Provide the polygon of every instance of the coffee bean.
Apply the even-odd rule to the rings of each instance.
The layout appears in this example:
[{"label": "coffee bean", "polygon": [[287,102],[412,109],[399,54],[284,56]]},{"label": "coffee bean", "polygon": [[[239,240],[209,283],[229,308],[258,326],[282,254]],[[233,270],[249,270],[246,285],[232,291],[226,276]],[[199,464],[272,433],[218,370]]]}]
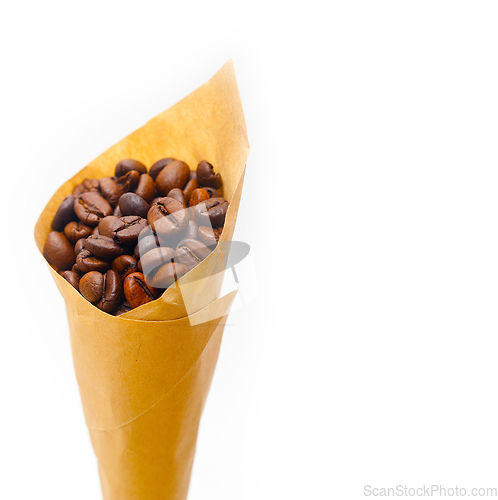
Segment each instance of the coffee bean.
[{"label": "coffee bean", "polygon": [[119,205],[121,212],[124,216],[130,216],[132,215],[141,217],[146,219],[149,208],[149,204],[141,197],[134,193],[126,193],[121,196],[119,200]]},{"label": "coffee bean", "polygon": [[219,173],[215,175],[213,166],[209,162],[202,160],[198,165],[196,170],[197,176],[197,180],[200,186],[205,187],[203,186],[212,187],[216,189],[221,188],[222,182],[221,176]]},{"label": "coffee bean", "polygon": [[158,200],[150,209],[147,216],[147,221],[155,232],[160,236],[168,236],[179,237],[186,229],[188,224],[189,216],[182,203],[172,198],[165,197]]},{"label": "coffee bean", "polygon": [[98,234],[109,237],[113,238],[113,230],[112,228],[114,224],[114,223],[120,218],[114,215],[110,215],[108,216],[103,218],[99,223],[97,227],[98,229]]},{"label": "coffee bean", "polygon": [[187,229],[184,236],[185,239],[198,239],[198,228],[197,223],[193,220],[189,220],[188,224]]},{"label": "coffee bean", "polygon": [[157,177],[164,167],[169,164],[176,160],[173,158],[164,158],[154,163],[150,169],[149,175],[151,176],[154,181],[158,178]]},{"label": "coffee bean", "polygon": [[137,243],[141,231],[147,227],[147,220],[137,216],[123,216],[116,221],[112,226],[113,234],[113,240],[120,244],[131,246]]},{"label": "coffee bean", "polygon": [[140,179],[140,175],[137,170],[133,170],[128,172],[124,175],[120,177],[116,181],[119,186],[120,186],[123,193],[134,191],[137,187]]},{"label": "coffee bean", "polygon": [[175,199],[181,203],[186,207],[187,203],[182,190],[178,188],[173,188],[175,189],[170,190],[166,197],[169,197]]},{"label": "coffee bean", "polygon": [[79,196],[81,194],[85,192],[88,192],[88,189],[83,186],[83,184],[79,184],[75,186],[72,191],[72,196],[75,198]]},{"label": "coffee bean", "polygon": [[147,277],[152,277],[157,270],[164,265],[170,262],[173,262],[175,257],[175,252],[172,248],[166,247],[158,247],[160,248],[155,248],[144,254],[141,258],[138,264],[140,272],[141,272]]},{"label": "coffee bean", "polygon": [[142,232],[139,236],[138,245],[137,243],[138,253],[138,261],[142,255],[153,249],[161,246],[161,243],[159,239],[152,229],[151,226],[147,226]]},{"label": "coffee bean", "polygon": [[64,199],[59,206],[55,214],[51,225],[51,229],[55,231],[62,231],[67,224],[77,218],[74,209],[74,205],[75,197],[71,195],[67,195]]},{"label": "coffee bean", "polygon": [[114,216],[118,217],[118,218],[123,216],[123,215],[119,206],[119,203],[115,208],[113,214]]},{"label": "coffee bean", "polygon": [[82,295],[89,301],[93,303],[98,302],[101,298],[103,293],[104,287],[104,275],[97,271],[90,271],[83,276],[80,280],[79,285],[79,290]]},{"label": "coffee bean", "polygon": [[189,201],[193,191],[198,188],[199,188],[199,185],[196,179],[190,179],[183,190],[183,195],[187,205]]},{"label": "coffee bean", "polygon": [[185,265],[187,268],[192,269],[206,258],[211,252],[209,248],[201,242],[193,239],[183,239],[177,246],[175,250],[176,260],[178,262]]},{"label": "coffee bean", "polygon": [[62,271],[71,269],[75,262],[74,248],[70,242],[64,234],[60,232],[53,231],[49,233],[45,242],[43,250],[43,254],[46,259],[53,268],[58,271]]},{"label": "coffee bean", "polygon": [[112,269],[107,271],[104,277],[104,287],[101,299],[97,302],[96,306],[104,312],[110,313],[118,307],[122,299],[123,293],[123,288],[122,281],[119,275],[115,270]]},{"label": "coffee bean", "polygon": [[99,191],[100,188],[98,179],[90,179],[86,178],[88,179],[84,179],[83,184],[82,182],[83,187],[87,189],[89,191]]},{"label": "coffee bean", "polygon": [[221,235],[222,228],[213,228],[210,226],[199,226],[198,231],[198,239],[203,243],[210,248],[214,248],[217,244]]},{"label": "coffee bean", "polygon": [[165,197],[169,191],[174,188],[178,188],[183,190],[189,179],[190,175],[190,170],[187,164],[181,161],[176,160],[170,163],[164,168],[160,172],[156,179],[156,188],[159,194]]},{"label": "coffee bean", "polygon": [[189,180],[196,180],[197,182],[197,174],[195,170],[190,170]]},{"label": "coffee bean", "polygon": [[152,279],[146,277],[147,282],[155,288],[167,288],[172,285],[175,281],[188,272],[189,270],[186,266],[180,263],[175,262],[166,264],[160,268],[154,275]]},{"label": "coffee bean", "polygon": [[124,254],[124,249],[117,243],[112,238],[101,235],[96,236],[91,236],[87,238],[84,244],[85,248],[94,256],[109,259],[113,259],[120,255]]},{"label": "coffee bean", "polygon": [[70,270],[66,270],[59,273],[63,278],[67,280],[78,292],[79,290],[79,285],[80,277],[78,273]]},{"label": "coffee bean", "polygon": [[104,198],[108,201],[111,207],[115,207],[117,204],[120,197],[123,193],[122,187],[113,179],[109,177],[100,179],[100,189]]},{"label": "coffee bean", "polygon": [[136,171],[140,174],[144,174],[147,173],[147,169],[145,165],[139,161],[132,159],[124,159],[119,161],[115,169],[115,175],[118,177],[122,177],[127,173],[131,171]]},{"label": "coffee bean", "polygon": [[87,238],[81,238],[75,243],[74,250],[75,256],[77,256],[80,251],[84,249],[84,243],[86,239]]},{"label": "coffee bean", "polygon": [[112,214],[112,209],[109,203],[98,193],[94,191],[88,191],[90,192],[83,193],[76,198],[74,204],[74,211],[80,220],[89,226],[93,227],[97,226],[101,219]]},{"label": "coffee bean", "polygon": [[91,271],[97,271],[104,272],[111,268],[111,262],[106,259],[97,257],[92,255],[87,249],[83,249],[83,250],[79,252],[76,258],[76,263],[78,268],[83,274],[87,273]]},{"label": "coffee bean", "polygon": [[148,203],[153,199],[155,191],[155,183],[151,176],[147,174],[142,174],[139,179],[139,182],[135,192],[139,196],[145,200]]},{"label": "coffee bean", "polygon": [[133,256],[129,255],[122,255],[113,260],[112,268],[118,273],[121,279],[125,278],[130,274],[137,271],[137,265],[138,265],[137,261]]},{"label": "coffee bean", "polygon": [[221,227],[224,223],[229,204],[228,201],[223,198],[212,198],[195,206],[195,218],[199,226],[204,225],[211,225],[214,227]]},{"label": "coffee bean", "polygon": [[92,228],[79,222],[72,221],[66,225],[64,229],[64,233],[69,240],[74,243],[78,241],[78,240],[82,238],[86,238],[92,234]]},{"label": "coffee bean", "polygon": [[204,189],[200,188],[198,188],[193,191],[189,200],[189,206],[195,206],[202,202],[207,200],[210,199],[208,192]]},{"label": "coffee bean", "polygon": [[124,294],[127,301],[133,309],[135,308],[152,301],[156,299],[158,295],[158,291],[154,288],[150,286],[145,282],[144,274],[136,272],[138,273],[133,273],[126,277],[124,281]]}]

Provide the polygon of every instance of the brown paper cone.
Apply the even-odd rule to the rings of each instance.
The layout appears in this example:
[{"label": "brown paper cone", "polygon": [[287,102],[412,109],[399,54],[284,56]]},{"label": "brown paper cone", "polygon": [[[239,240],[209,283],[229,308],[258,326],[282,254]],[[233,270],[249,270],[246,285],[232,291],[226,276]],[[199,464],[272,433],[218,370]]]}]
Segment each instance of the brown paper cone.
[{"label": "brown paper cone", "polygon": [[[200,418],[215,368],[225,323],[235,292],[218,300],[224,273],[215,273],[222,268],[223,256],[219,246],[209,257],[181,279],[178,286],[167,290],[161,298],[118,317],[104,313],[88,302],[68,283],[50,267],[51,273],[66,303],[74,363],[87,424],[98,461],[104,498],[108,500],[184,500],[187,495]],[[108,150],[63,185],[47,204],[35,227],[35,240],[41,252],[55,212],[62,199],[83,179],[113,175],[115,165],[121,158],[136,158],[148,166],[162,157],[174,157],[186,161],[194,169],[200,160],[206,159],[222,174],[224,195],[231,202],[221,241],[231,241],[240,199],[248,150],[247,132],[232,63],[230,60],[212,79],[184,99]]]},{"label": "brown paper cone", "polygon": [[[51,222],[60,203],[72,191],[73,187],[87,178],[98,178],[114,175],[115,164],[123,158],[135,158],[149,167],[157,160],[166,157],[172,157],[185,161],[193,170],[202,159],[209,161],[222,176],[224,197],[230,202],[221,241],[231,241],[235,225],[242,189],[245,167],[249,149],[246,126],[232,61],[228,61],[213,78],[178,103],[151,120],[145,125],[113,146],[70,179],[55,193],[43,211],[35,227],[35,239],[40,252],[50,229]],[[166,320],[180,318],[197,311],[219,297],[224,275],[220,271],[226,261],[226,249],[222,246],[213,251],[206,259],[178,281],[178,285],[165,291],[161,298],[124,314],[122,318],[149,320]],[[55,280],[63,280],[60,276],[53,272]]]}]

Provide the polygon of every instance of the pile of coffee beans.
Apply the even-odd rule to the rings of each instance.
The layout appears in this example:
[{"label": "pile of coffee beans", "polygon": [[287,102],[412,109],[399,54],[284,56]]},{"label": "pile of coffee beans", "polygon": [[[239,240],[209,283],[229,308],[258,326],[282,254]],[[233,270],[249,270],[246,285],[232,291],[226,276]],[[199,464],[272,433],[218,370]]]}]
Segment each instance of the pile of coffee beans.
[{"label": "pile of coffee beans", "polygon": [[53,219],[50,232],[45,242],[43,253],[49,264],[89,301],[104,312],[118,315],[158,298],[168,287],[207,257],[215,247],[221,235],[229,203],[221,196],[222,180],[211,164],[203,160],[193,172],[185,162],[165,157],[153,164],[149,169],[139,161],[132,159],[123,159],[116,165],[115,176],[98,179],[84,179],[61,203]]}]

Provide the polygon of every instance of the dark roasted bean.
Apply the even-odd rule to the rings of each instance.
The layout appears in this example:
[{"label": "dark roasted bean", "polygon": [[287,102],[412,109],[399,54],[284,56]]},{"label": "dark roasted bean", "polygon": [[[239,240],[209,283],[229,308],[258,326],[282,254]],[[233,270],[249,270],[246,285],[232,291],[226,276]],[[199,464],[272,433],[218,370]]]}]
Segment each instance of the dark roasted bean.
[{"label": "dark roasted bean", "polygon": [[146,283],[144,274],[136,272],[138,273],[133,273],[126,277],[124,281],[124,294],[128,303],[129,303],[132,308],[135,308],[152,301],[156,299],[158,295],[158,291]]},{"label": "dark roasted bean", "polygon": [[137,271],[137,260],[133,256],[129,255],[121,255],[114,260],[112,264],[112,268],[118,273],[121,279],[124,279],[130,274]]},{"label": "dark roasted bean", "polygon": [[220,197],[220,196],[219,192],[215,189],[211,187],[206,187],[202,188],[208,193],[210,199],[211,198],[216,198]]},{"label": "dark roasted bean", "polygon": [[98,228],[98,234],[109,237],[113,237],[113,232],[112,228],[114,224],[120,218],[114,215],[109,215],[101,220],[99,223]]},{"label": "dark roasted bean", "polygon": [[80,251],[84,249],[84,243],[86,239],[87,238],[81,238],[75,243],[74,250],[75,256],[77,256]]},{"label": "dark roasted bean", "polygon": [[103,293],[104,287],[104,276],[101,272],[95,271],[90,271],[83,276],[80,280],[79,285],[79,290],[82,295],[89,301],[93,303],[98,302],[101,298]]},{"label": "dark roasted bean", "polygon": [[141,272],[147,277],[152,277],[157,270],[161,267],[167,263],[174,261],[175,256],[175,252],[172,248],[166,247],[159,247],[151,250],[143,255],[138,263],[140,272]]},{"label": "dark roasted bean", "polygon": [[210,248],[214,248],[219,240],[220,236],[221,236],[222,228],[213,228],[210,226],[199,226],[198,231],[198,240],[200,241]]},{"label": "dark roasted bean", "polygon": [[74,209],[74,205],[75,197],[71,195],[67,195],[64,199],[59,206],[55,214],[51,225],[51,229],[55,231],[62,231],[67,224],[77,218]]},{"label": "dark roasted bean", "polygon": [[156,188],[159,194],[165,197],[169,191],[174,188],[178,188],[183,190],[189,179],[190,175],[190,170],[187,164],[181,161],[176,160],[176,161],[170,163],[164,168],[160,172],[156,179]]},{"label": "dark roasted bean", "polygon": [[104,287],[101,299],[97,302],[96,306],[104,312],[110,313],[118,307],[122,299],[123,291],[122,281],[119,275],[115,270],[112,269],[107,271],[104,277]]},{"label": "dark roasted bean", "polygon": [[190,180],[189,180],[183,191],[184,198],[186,202],[187,205],[189,201],[193,191],[198,188],[199,188],[199,185],[196,179],[192,179]]},{"label": "dark roasted bean", "polygon": [[210,199],[208,192],[204,189],[202,188],[196,188],[192,193],[189,200],[189,206],[195,206],[202,202],[207,200]]},{"label": "dark roasted bean", "polygon": [[147,174],[142,174],[139,179],[139,182],[135,192],[139,196],[145,200],[148,203],[153,199],[155,190],[155,183],[151,176]]},{"label": "dark roasted bean", "polygon": [[160,172],[162,171],[164,167],[174,161],[177,161],[173,158],[163,158],[152,165],[152,166],[149,173],[153,180],[155,181]]},{"label": "dark roasted bean", "polygon": [[120,197],[123,193],[122,187],[113,179],[109,177],[100,179],[100,189],[104,198],[108,201],[111,207],[115,207],[117,204]]},{"label": "dark roasted bean", "polygon": [[101,219],[106,216],[112,214],[112,209],[109,203],[98,193],[94,191],[83,193],[76,198],[74,204],[74,209],[76,214],[81,221],[90,226],[93,227],[97,226]]},{"label": "dark roasted bean", "polygon": [[65,235],[61,232],[54,231],[49,233],[45,242],[43,250],[43,254],[46,259],[53,268],[58,271],[62,271],[71,269],[75,262],[75,258],[74,249],[72,245]]},{"label": "dark roasted bean", "polygon": [[149,208],[149,204],[141,197],[134,193],[125,193],[120,197],[119,201],[119,205],[121,212],[124,216],[139,216],[146,219]]},{"label": "dark roasted bean", "polygon": [[76,263],[78,268],[83,274],[87,273],[91,271],[97,271],[104,272],[111,268],[111,262],[106,259],[93,256],[88,250],[84,249],[78,253],[76,259]]},{"label": "dark roasted bean", "polygon": [[127,173],[131,171],[136,171],[140,174],[144,174],[147,173],[147,169],[145,165],[139,161],[132,159],[124,159],[119,161],[115,169],[115,175],[118,177],[122,177]]},{"label": "dark roasted bean", "polygon": [[147,226],[147,220],[137,216],[123,216],[116,221],[112,226],[113,234],[113,239],[119,244],[131,246],[136,244],[140,234]]},{"label": "dark roasted bean", "polygon": [[92,234],[92,228],[86,225],[81,222],[72,221],[66,225],[64,229],[64,233],[69,240],[74,243],[78,241],[78,240],[82,238],[86,238]]},{"label": "dark roasted bean", "polygon": [[185,265],[187,268],[192,269],[206,258],[211,252],[209,248],[201,242],[193,239],[183,239],[177,246],[175,250],[176,255],[175,260],[180,263]]},{"label": "dark roasted bean", "polygon": [[197,234],[198,236],[198,227],[197,223],[193,220],[189,220],[188,226],[184,236],[186,240],[187,239],[198,239]]},{"label": "dark roasted bean", "polygon": [[139,181],[140,175],[137,170],[132,170],[116,180],[117,184],[120,185],[123,193],[133,191],[137,188]]},{"label": "dark roasted bean", "polygon": [[157,288],[167,288],[172,285],[175,281],[188,272],[189,269],[184,265],[180,263],[174,262],[166,264],[160,268],[154,275],[152,279],[146,277],[147,281],[152,287]]},{"label": "dark roasted bean", "polygon": [[147,221],[155,232],[160,236],[177,237],[184,233],[188,225],[189,215],[182,203],[172,198],[164,197],[156,202],[150,209],[147,216]]},{"label": "dark roasted bean", "polygon": [[187,206],[187,202],[184,195],[182,190],[178,188],[173,188],[175,189],[170,190],[166,197],[169,197],[175,199],[180,202],[186,207]]},{"label": "dark roasted bean", "polygon": [[87,250],[93,255],[97,257],[101,257],[107,259],[113,259],[124,253],[124,249],[120,245],[113,240],[115,239],[102,235],[96,236],[91,236],[86,239],[84,245],[86,250]]},{"label": "dark roasted bean", "polygon": [[195,214],[196,222],[200,225],[211,225],[214,227],[221,227],[224,223],[229,204],[224,198],[212,198],[195,206]]},{"label": "dark roasted bean", "polygon": [[205,187],[203,186],[212,187],[216,189],[221,188],[222,182],[221,176],[219,173],[215,175],[213,167],[208,161],[202,160],[198,165],[196,170],[197,176],[197,180],[200,186]]}]

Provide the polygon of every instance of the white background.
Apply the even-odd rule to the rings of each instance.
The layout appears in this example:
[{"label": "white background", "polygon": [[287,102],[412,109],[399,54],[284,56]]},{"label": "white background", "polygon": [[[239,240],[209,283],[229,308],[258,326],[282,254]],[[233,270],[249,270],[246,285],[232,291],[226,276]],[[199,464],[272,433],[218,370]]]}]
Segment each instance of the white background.
[{"label": "white background", "polygon": [[0,13],[1,81],[0,99],[2,251],[0,375],[0,499],[100,500],[96,463],[87,434],[72,366],[64,304],[33,242],[32,231],[39,213],[57,187],[100,153],[209,79],[229,57],[234,57],[249,133],[251,152],[235,238],[250,243],[256,274],[246,276],[241,291],[257,288],[255,298],[230,316],[214,381],[201,426],[189,500],[361,499],[364,485],[381,486],[436,484],[465,487],[498,487],[498,308],[498,9],[495,2],[450,1],[306,2],[95,2],[3,2]]}]

